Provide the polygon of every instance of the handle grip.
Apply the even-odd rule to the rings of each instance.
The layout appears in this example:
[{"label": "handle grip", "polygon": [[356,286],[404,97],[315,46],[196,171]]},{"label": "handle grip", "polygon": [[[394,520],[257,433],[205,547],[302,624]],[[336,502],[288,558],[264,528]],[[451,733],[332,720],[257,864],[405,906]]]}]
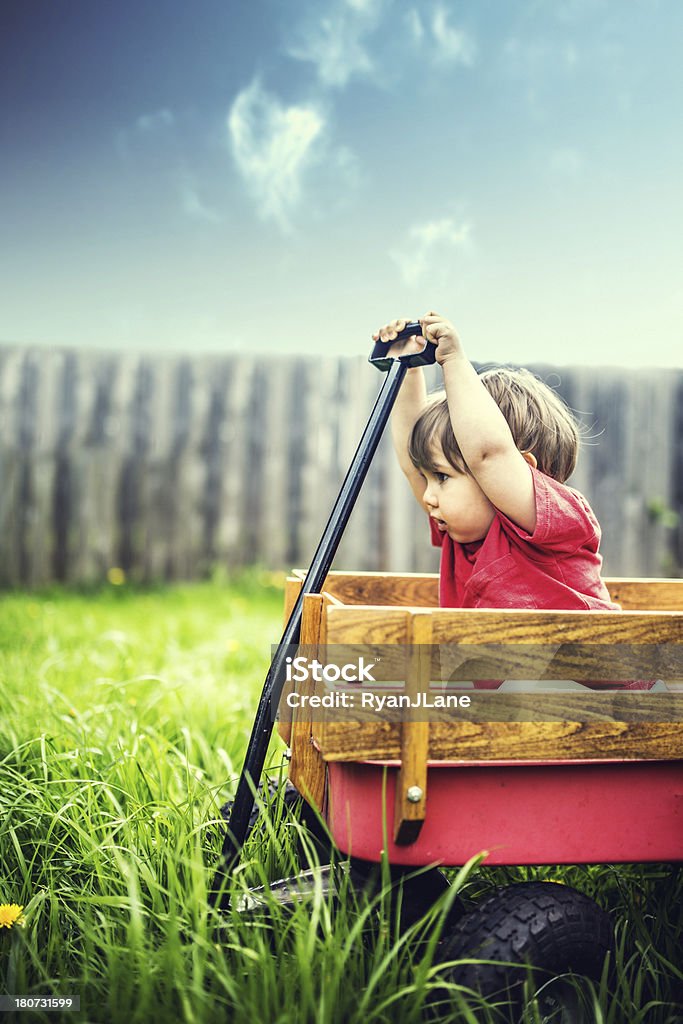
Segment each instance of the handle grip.
[{"label": "handle grip", "polygon": [[416,321],[408,323],[404,329],[391,341],[387,342],[377,341],[369,358],[370,363],[382,371],[388,371],[395,360],[405,364],[410,368],[419,366],[435,364],[436,358],[436,346],[426,340],[423,349],[416,353],[412,353],[395,357],[390,357],[386,355],[389,348],[398,341],[405,340],[413,336],[422,336],[422,328],[420,323]]}]

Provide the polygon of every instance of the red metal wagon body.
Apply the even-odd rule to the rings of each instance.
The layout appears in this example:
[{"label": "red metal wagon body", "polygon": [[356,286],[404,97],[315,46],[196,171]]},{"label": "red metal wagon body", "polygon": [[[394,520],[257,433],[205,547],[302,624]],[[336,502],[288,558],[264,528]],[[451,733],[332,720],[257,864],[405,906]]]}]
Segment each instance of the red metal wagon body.
[{"label": "red metal wagon body", "polygon": [[394,842],[396,789],[399,764],[331,762],[328,767],[328,825],[336,845],[345,853],[367,860],[379,860],[384,849],[391,863],[407,865],[463,864],[476,852],[486,850],[488,865],[669,861],[683,859],[683,761],[596,762],[442,762],[428,765],[428,813],[417,838],[407,845]]}]

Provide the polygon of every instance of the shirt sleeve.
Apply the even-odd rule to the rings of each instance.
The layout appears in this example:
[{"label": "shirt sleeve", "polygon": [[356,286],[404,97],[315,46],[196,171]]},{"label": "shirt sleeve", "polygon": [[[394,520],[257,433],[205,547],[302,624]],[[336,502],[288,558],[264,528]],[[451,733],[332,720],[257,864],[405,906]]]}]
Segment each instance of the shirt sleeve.
[{"label": "shirt sleeve", "polygon": [[583,548],[597,553],[600,537],[600,528],[596,518],[586,500],[576,491],[556,481],[532,467],[536,509],[536,525],[533,533],[529,533],[518,526],[502,513],[498,513],[503,531],[512,539],[521,540],[537,548],[550,551],[560,557],[568,556]]}]

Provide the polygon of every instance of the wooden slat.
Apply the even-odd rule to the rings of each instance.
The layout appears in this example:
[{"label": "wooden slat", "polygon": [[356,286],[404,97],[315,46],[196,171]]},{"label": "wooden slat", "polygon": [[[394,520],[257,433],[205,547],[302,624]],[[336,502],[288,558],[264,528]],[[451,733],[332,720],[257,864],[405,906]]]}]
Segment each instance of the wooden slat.
[{"label": "wooden slat", "polygon": [[420,547],[429,543],[429,536],[424,515],[422,520],[425,524],[419,533],[414,527],[414,511],[418,506],[414,500],[410,486],[396,458],[392,457],[388,460],[385,491],[387,508],[384,520],[387,539],[387,559],[385,564],[391,567],[394,572],[408,572],[415,569],[415,543],[419,535]]},{"label": "wooden slat", "polygon": [[262,536],[265,528],[264,519],[267,502],[263,500],[263,476],[265,465],[265,456],[269,443],[269,437],[264,422],[267,403],[268,377],[264,363],[258,362],[254,367],[251,383],[246,431],[243,441],[245,458],[242,464],[241,500],[249,515],[241,517],[242,554],[240,560],[249,564],[258,561],[263,545]]},{"label": "wooden slat", "polygon": [[[222,478],[223,482],[218,533],[218,551],[230,567],[244,564],[246,541],[245,519],[251,511],[247,504],[247,476],[254,471],[249,464],[249,452],[252,432],[259,429],[259,424],[251,418],[251,398],[254,385],[255,361],[251,359],[241,359],[232,361],[225,415],[226,428],[223,455]],[[260,492],[257,500],[262,501]]]},{"label": "wooden slat", "polygon": [[396,643],[403,644],[407,643],[406,609],[397,607],[356,607],[346,606],[342,608],[331,608],[327,620],[327,637],[330,644],[344,643],[389,644]]},{"label": "wooden slat", "polygon": [[[283,626],[287,625],[302,587],[304,575],[288,576],[285,582],[285,592]],[[292,728],[292,719],[288,717],[281,719],[278,723],[278,733],[285,743],[290,744]],[[302,621],[302,634],[301,643],[319,643],[320,623],[317,627],[318,632],[313,636],[313,640],[303,640],[304,636],[311,636],[313,627],[306,623],[305,628]],[[295,688],[293,683],[285,682],[282,693],[281,704]],[[340,602],[325,592],[324,597],[324,605],[329,606],[333,605],[338,606]]]},{"label": "wooden slat", "polygon": [[607,578],[605,582],[613,600],[620,604],[624,610],[656,610],[683,611],[683,579],[611,578]]},{"label": "wooden slat", "polygon": [[353,605],[382,605],[412,607],[438,607],[438,575],[434,574],[361,572],[354,573],[338,571],[328,573],[323,589],[344,604]]},{"label": "wooden slat", "polygon": [[49,576],[49,529],[51,486],[51,474],[45,458],[45,439],[55,423],[49,423],[49,408],[48,375],[42,372],[40,353],[30,350],[26,353],[21,378],[21,401],[16,408],[19,449],[21,453],[21,468],[19,483],[21,503],[16,523],[19,527],[18,542],[19,565],[22,582],[32,586],[44,583]]},{"label": "wooden slat", "polygon": [[[498,643],[542,644],[556,643],[654,644],[683,642],[683,617],[673,612],[607,612],[525,611],[490,609],[463,610],[449,609],[434,609],[432,613],[433,644],[459,643],[466,644]],[[396,644],[406,642],[405,622],[402,609],[386,607],[331,607],[328,616],[328,643]]]},{"label": "wooden slat", "polygon": [[[283,628],[287,624],[302,586],[301,579],[292,576],[288,576],[285,582]],[[278,733],[283,741],[289,746],[291,741],[292,725],[291,717],[287,716],[278,722]],[[285,681],[283,688],[281,699],[281,704],[293,690],[293,684]]]},{"label": "wooden slat", "polygon": [[[325,788],[325,764],[318,747],[314,744],[312,732],[311,711],[305,709],[298,709],[292,724],[290,741],[291,755],[289,778],[310,804],[322,811]],[[323,616],[325,597],[321,595],[307,595],[304,599],[304,603],[301,634],[301,644],[312,647],[325,643],[325,630]],[[310,680],[300,686],[299,692],[303,694],[313,694],[316,684]],[[310,656],[316,656],[311,649]]]},{"label": "wooden slat", "polygon": [[90,568],[92,582],[98,581],[110,568],[119,567],[117,544],[118,516],[117,500],[123,460],[121,413],[126,392],[125,360],[112,353],[108,358],[93,358],[90,372],[95,382],[92,410],[85,439],[89,449],[89,460],[84,485],[93,503],[91,524],[85,537],[92,549]]},{"label": "wooden slat", "polygon": [[[186,575],[196,529],[191,474],[196,465],[193,456],[188,452],[189,436],[192,420],[193,372],[188,360],[166,358],[149,364],[149,393],[146,410],[137,409],[139,431],[144,423],[143,417],[148,417],[149,443],[141,457],[142,470],[140,515],[144,523],[144,578],[148,580],[168,577],[181,578]],[[177,498],[171,498],[173,488],[177,488]]]},{"label": "wooden slat", "polygon": [[[300,574],[298,570],[295,570],[293,575],[287,577],[285,583],[285,594],[283,623],[286,625],[292,612],[303,583],[305,579],[305,572]],[[339,600],[336,596],[328,591],[326,581],[321,592],[326,596],[326,606],[343,606],[343,602]]]},{"label": "wooden slat", "polygon": [[489,609],[478,609],[473,611],[440,610],[434,613],[433,629],[434,643],[445,643],[455,637],[461,643],[480,643],[484,640],[490,643],[537,643],[560,642],[565,643],[646,644],[683,643],[683,617],[673,612],[651,612],[647,611],[604,613],[549,611],[504,611]]},{"label": "wooden slat", "polygon": [[283,626],[287,624],[301,589],[302,583],[301,579],[294,576],[287,576],[285,583],[284,605]]},{"label": "wooden slat", "polygon": [[[356,357],[346,362],[345,373],[341,382],[344,392],[344,399],[339,409],[338,462],[340,481],[353,458],[381,385],[380,375],[370,367],[364,357]],[[380,470],[382,454],[381,450],[376,453],[354,510],[341,541],[335,565],[360,567],[371,570],[378,568],[377,561],[378,538],[376,531],[379,520],[374,508],[378,470]],[[369,537],[373,538],[372,543],[368,544]]]},{"label": "wooden slat", "polygon": [[[30,567],[30,576],[23,581],[31,586],[46,585],[53,577],[53,498],[55,486],[56,467],[53,450],[57,434],[59,409],[61,395],[60,358],[47,353],[38,358],[35,400],[35,430],[31,458],[30,489],[32,508],[27,533],[27,546],[31,558],[26,562]],[[91,529],[89,538],[91,545],[96,536]],[[72,409],[72,416],[78,417],[77,410]]]},{"label": "wooden slat", "polygon": [[330,511],[336,488],[330,488],[327,478],[329,462],[324,459],[330,448],[330,418],[326,410],[333,364],[328,360],[302,360],[300,368],[298,397],[295,417],[290,417],[299,421],[297,429],[301,431],[296,460],[298,504],[296,508],[289,510],[293,516],[292,533],[296,547],[306,562],[310,561],[314,553],[317,540],[321,534]]},{"label": "wooden slat", "polygon": [[[431,761],[465,761],[596,760],[683,759],[683,730],[680,723],[570,722],[454,722],[430,722],[428,756]],[[327,721],[320,739],[323,757],[329,761],[397,760],[401,757],[401,724],[382,721],[351,724],[347,721]]]},{"label": "wooden slat", "polygon": [[[427,762],[429,743],[429,722],[405,718],[401,723],[400,751],[401,761],[395,792],[395,814],[394,841],[400,845],[410,844],[417,839],[426,815],[427,787]],[[413,698],[429,688],[431,661],[429,654],[431,645],[431,617],[427,614],[410,616],[410,631],[411,657],[406,680],[405,694]]]},{"label": "wooden slat", "polygon": [[292,361],[284,358],[273,358],[269,363],[269,373],[264,406],[259,414],[260,428],[267,439],[263,454],[262,478],[259,482],[263,493],[268,495],[268,500],[263,502],[263,524],[257,556],[259,561],[269,566],[284,566],[288,557],[288,528],[286,515],[289,480],[289,462],[287,446],[287,432],[281,428],[289,416],[289,376],[292,371]]}]

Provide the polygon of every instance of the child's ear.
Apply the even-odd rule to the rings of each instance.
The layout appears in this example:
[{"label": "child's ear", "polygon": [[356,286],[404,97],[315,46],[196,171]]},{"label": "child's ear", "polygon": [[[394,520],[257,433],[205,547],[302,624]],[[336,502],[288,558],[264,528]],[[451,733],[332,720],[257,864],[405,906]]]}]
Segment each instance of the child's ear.
[{"label": "child's ear", "polygon": [[531,452],[521,452],[522,456],[527,463],[534,468],[537,468],[538,463],[535,455]]}]

